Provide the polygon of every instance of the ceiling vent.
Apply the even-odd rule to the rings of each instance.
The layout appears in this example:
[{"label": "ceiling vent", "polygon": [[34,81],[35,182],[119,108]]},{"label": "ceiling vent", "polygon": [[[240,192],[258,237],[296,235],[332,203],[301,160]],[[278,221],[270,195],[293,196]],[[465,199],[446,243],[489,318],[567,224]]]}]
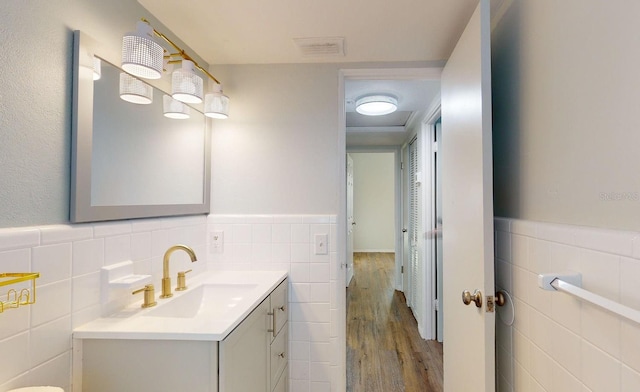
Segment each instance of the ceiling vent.
[{"label": "ceiling vent", "polygon": [[340,57],[344,57],[344,37],[321,37],[317,38],[294,38],[293,40],[301,52],[305,57],[319,57],[323,56]]}]

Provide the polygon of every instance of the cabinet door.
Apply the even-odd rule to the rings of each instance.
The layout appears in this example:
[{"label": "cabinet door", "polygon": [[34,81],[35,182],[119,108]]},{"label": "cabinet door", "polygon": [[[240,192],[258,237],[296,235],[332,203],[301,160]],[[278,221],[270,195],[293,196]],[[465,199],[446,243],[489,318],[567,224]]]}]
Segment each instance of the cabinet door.
[{"label": "cabinet door", "polygon": [[280,377],[277,383],[272,392],[288,392],[289,388],[288,387],[288,368],[285,368],[284,372],[283,373]]},{"label": "cabinet door", "polygon": [[287,364],[288,360],[287,348],[288,344],[288,328],[285,326],[271,344],[270,352],[271,352],[270,358],[271,358],[270,366],[271,388],[274,388],[279,377],[283,371]]},{"label": "cabinet door", "polygon": [[273,339],[277,335],[288,320],[288,280],[285,279],[271,294],[271,306],[274,318],[273,322],[275,329],[273,332],[272,337]]},{"label": "cabinet door", "polygon": [[270,388],[269,375],[269,351],[270,333],[267,331],[270,319],[268,315],[269,309],[269,298],[267,298],[224,340],[220,344],[219,376],[220,384],[220,392],[269,392]]}]

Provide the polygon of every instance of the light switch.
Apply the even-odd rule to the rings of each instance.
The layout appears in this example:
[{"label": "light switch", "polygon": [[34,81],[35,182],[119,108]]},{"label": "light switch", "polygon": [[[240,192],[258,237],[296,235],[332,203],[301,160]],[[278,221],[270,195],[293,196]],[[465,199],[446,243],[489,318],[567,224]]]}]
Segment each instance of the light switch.
[{"label": "light switch", "polygon": [[224,251],[224,231],[215,231],[210,234],[210,253],[223,253]]},{"label": "light switch", "polygon": [[326,234],[316,234],[315,237],[315,254],[318,255],[324,255],[328,254],[328,235]]}]

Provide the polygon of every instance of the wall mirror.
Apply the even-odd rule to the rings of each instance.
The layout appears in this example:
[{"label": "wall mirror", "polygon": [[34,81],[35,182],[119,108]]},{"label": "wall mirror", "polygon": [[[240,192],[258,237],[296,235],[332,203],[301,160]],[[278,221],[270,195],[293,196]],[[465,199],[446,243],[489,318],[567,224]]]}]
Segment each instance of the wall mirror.
[{"label": "wall mirror", "polygon": [[[74,34],[74,76],[71,199],[70,213],[72,222],[84,222],[208,213],[210,202],[210,134],[205,116],[196,107],[190,107],[190,119],[173,119],[163,116],[163,99],[165,92],[151,85],[153,99],[151,104],[135,104],[121,100],[119,87],[122,70],[113,64],[113,56],[101,54],[101,47],[87,35],[77,31]],[[94,81],[94,59],[100,59],[100,78]]]}]

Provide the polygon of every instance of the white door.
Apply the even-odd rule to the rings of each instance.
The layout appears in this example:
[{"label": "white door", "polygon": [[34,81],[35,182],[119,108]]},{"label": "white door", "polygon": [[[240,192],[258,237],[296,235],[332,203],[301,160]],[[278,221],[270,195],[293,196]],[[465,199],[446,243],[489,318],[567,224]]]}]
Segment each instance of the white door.
[{"label": "white door", "polygon": [[418,174],[419,163],[418,144],[417,138],[414,138],[409,144],[409,223],[408,227],[409,247],[409,291],[406,297],[407,301],[407,305],[411,307],[414,315],[420,326],[422,312],[420,291],[421,285],[421,262],[419,244],[419,237],[420,227],[419,223],[420,213],[420,204],[421,196],[419,187],[416,178]]},{"label": "white door", "polygon": [[408,227],[410,222],[409,217],[410,216],[409,207],[409,171],[406,164],[409,162],[409,147],[405,146],[402,151],[402,165],[401,169],[402,177],[402,208],[403,212],[402,223],[402,237],[403,241],[402,248],[402,290],[405,295],[405,297],[409,295],[410,261],[410,249]]},{"label": "white door", "polygon": [[353,201],[354,195],[353,191],[354,187],[353,164],[353,158],[347,153],[347,172],[346,176],[347,182],[347,243],[346,282],[346,286],[348,287],[353,276],[354,271],[353,264],[353,233],[356,223],[354,219],[354,214]]},{"label": "white door", "polygon": [[[446,392],[475,391],[495,392],[495,312],[489,312],[487,297],[494,295],[494,269],[493,226],[491,112],[490,39],[490,15],[489,0],[480,0],[480,4],[474,13],[442,72],[442,120],[443,216],[446,223],[443,227],[443,251],[446,258],[443,268],[444,290],[444,384]],[[481,307],[477,307],[473,302],[465,306],[460,298],[464,289],[472,293],[477,289],[482,295]]]},{"label": "white door", "polygon": [[434,196],[434,228],[436,271],[436,281],[435,285],[436,289],[437,308],[436,317],[436,337],[438,341],[443,342],[443,319],[444,315],[443,296],[443,262],[444,264],[442,233],[443,228],[442,205],[442,130],[441,119],[435,123],[434,132],[436,146],[434,154],[434,188],[433,192]]}]

